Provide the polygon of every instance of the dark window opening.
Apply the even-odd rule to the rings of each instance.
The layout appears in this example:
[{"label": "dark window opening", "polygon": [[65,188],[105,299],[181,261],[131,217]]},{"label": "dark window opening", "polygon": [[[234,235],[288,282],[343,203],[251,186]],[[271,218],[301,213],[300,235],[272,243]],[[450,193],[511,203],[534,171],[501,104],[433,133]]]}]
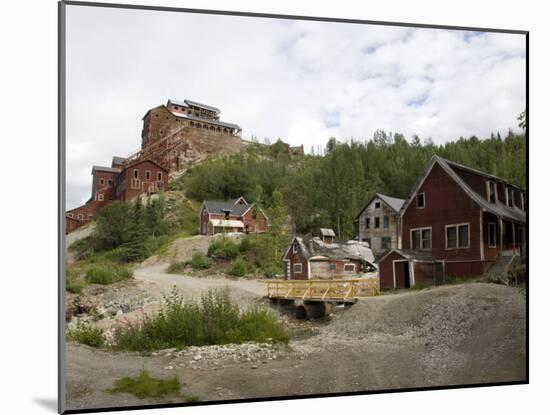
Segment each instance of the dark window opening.
[{"label": "dark window opening", "polygon": [[380,208],[380,202],[378,201],[376,202],[375,203],[375,208]]},{"label": "dark window opening", "polygon": [[381,218],[377,217],[375,219],[375,228],[379,228],[380,226],[380,219]]},{"label": "dark window opening", "polygon": [[489,247],[496,247],[497,233],[497,228],[495,223],[489,223]]},{"label": "dark window opening", "polygon": [[368,229],[370,228],[370,218],[366,218],[365,228]]},{"label": "dark window opening", "polygon": [[391,247],[391,238],[389,237],[383,237],[381,243],[382,241],[382,249],[390,249]]},{"label": "dark window opening", "polygon": [[389,216],[384,216],[383,221],[383,227],[385,228],[389,228]]},{"label": "dark window opening", "polygon": [[425,206],[425,194],[423,193],[419,193],[416,198],[417,204],[417,208],[424,208]]}]

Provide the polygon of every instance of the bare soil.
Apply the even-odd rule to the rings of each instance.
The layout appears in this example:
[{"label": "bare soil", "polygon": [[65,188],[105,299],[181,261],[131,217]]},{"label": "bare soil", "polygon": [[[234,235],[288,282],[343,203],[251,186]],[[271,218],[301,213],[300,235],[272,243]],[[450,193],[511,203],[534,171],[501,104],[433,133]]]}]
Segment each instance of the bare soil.
[{"label": "bare soil", "polygon": [[118,377],[137,375],[144,367],[154,376],[164,378],[176,375],[183,384],[182,394],[194,395],[205,401],[404,388],[430,386],[522,381],[526,379],[525,352],[525,296],[518,288],[486,283],[469,283],[382,295],[362,300],[352,306],[337,310],[331,317],[312,321],[298,321],[293,318],[292,308],[275,306],[264,299],[265,286],[262,280],[230,279],[222,276],[200,277],[166,274],[168,264],[160,261],[151,261],[135,271],[131,290],[147,293],[154,300],[149,304],[121,315],[102,319],[98,322],[108,328],[124,319],[134,319],[157,308],[161,295],[175,287],[188,298],[196,297],[209,288],[227,288],[231,296],[243,306],[264,302],[276,312],[291,334],[290,346],[250,345],[213,346],[162,351],[146,355],[131,353],[114,353],[72,343],[67,344],[67,408],[76,409],[172,402],[171,398],[158,401],[138,398],[125,394],[112,394],[108,391]]}]

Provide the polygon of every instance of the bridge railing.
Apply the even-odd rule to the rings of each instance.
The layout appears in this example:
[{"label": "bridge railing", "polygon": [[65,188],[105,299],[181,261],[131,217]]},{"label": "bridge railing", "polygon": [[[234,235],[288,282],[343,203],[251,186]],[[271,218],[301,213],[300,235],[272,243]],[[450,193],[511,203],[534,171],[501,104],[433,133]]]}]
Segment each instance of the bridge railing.
[{"label": "bridge railing", "polygon": [[353,301],[359,298],[374,296],[379,294],[379,287],[377,279],[371,278],[366,279],[341,279],[319,280],[285,280],[271,281],[267,282],[267,293],[268,298],[289,299],[316,300]]}]

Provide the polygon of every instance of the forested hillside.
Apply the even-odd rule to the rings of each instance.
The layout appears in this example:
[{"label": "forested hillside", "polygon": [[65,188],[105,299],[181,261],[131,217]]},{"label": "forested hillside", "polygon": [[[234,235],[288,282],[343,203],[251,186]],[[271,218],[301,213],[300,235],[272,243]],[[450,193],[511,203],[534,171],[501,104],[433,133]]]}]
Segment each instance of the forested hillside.
[{"label": "forested hillside", "polygon": [[379,129],[372,139],[364,142],[352,141],[341,143],[332,138],[328,141],[324,155],[310,155],[298,156],[286,154],[280,141],[270,146],[251,144],[246,152],[226,158],[207,161],[193,169],[187,183],[188,196],[197,200],[235,198],[242,195],[248,200],[267,208],[271,208],[273,191],[280,191],[297,232],[305,233],[320,227],[332,227],[340,238],[350,238],[356,235],[355,217],[366,202],[377,192],[405,199],[429,159],[433,154],[494,174],[525,188],[526,174],[526,144],[525,135],[511,132],[503,139],[499,135],[484,139],[473,137],[467,139],[463,138],[438,146],[429,140],[422,142],[417,136],[408,141],[402,134],[385,133]]}]

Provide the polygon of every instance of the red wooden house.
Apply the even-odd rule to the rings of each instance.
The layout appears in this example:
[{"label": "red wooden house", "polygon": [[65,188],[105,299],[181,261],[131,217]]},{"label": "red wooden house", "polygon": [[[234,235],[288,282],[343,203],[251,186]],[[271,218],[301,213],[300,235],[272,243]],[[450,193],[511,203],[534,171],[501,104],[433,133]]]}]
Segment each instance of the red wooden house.
[{"label": "red wooden house", "polygon": [[305,236],[295,236],[290,242],[283,257],[286,279],[295,279],[299,280],[318,279],[352,278],[364,273],[375,270],[373,265],[374,256],[367,242],[353,240],[341,242],[335,240],[334,230],[321,228],[319,237]]},{"label": "red wooden house", "polygon": [[265,232],[269,230],[270,224],[269,219],[263,211],[263,210],[253,204],[249,205],[243,196],[233,201],[204,201],[201,208],[199,222],[200,222],[199,233],[203,235],[210,235],[228,232],[243,232],[247,233],[254,232]]},{"label": "red wooden house", "polygon": [[381,288],[394,288],[409,287],[417,283],[429,284],[442,283],[445,275],[465,277],[480,275],[489,271],[496,263],[509,264],[520,259],[524,253],[526,242],[526,194],[521,188],[497,177],[439,157],[435,155],[428,163],[400,212],[402,227],[402,249],[392,249],[379,260],[379,272]]}]

